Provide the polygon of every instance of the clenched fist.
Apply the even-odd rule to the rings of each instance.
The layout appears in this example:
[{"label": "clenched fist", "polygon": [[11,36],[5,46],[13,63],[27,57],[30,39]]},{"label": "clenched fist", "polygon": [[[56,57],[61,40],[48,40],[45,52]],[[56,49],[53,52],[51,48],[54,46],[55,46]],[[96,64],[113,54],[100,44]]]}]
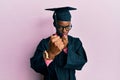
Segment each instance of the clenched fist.
[{"label": "clenched fist", "polygon": [[50,37],[49,46],[49,47],[47,51],[48,51],[48,54],[50,58],[54,59],[54,57],[60,53],[66,46],[67,48],[68,40],[67,36],[64,35],[64,37],[63,35],[61,39],[58,35],[53,35]]}]

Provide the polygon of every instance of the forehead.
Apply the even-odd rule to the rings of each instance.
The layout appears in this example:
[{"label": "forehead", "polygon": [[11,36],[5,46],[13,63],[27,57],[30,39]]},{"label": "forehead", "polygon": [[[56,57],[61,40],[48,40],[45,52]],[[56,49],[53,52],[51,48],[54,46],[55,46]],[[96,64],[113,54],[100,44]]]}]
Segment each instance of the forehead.
[{"label": "forehead", "polygon": [[71,24],[71,21],[57,21],[58,24],[63,26],[67,26]]}]

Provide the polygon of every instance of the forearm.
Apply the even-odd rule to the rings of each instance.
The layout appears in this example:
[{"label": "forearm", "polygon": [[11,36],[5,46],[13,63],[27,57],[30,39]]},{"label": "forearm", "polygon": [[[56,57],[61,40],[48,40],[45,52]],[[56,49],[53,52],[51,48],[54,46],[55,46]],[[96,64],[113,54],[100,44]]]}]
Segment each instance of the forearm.
[{"label": "forearm", "polygon": [[43,75],[47,72],[47,68],[46,64],[42,55],[36,55],[38,56],[34,56],[30,59],[31,67],[32,68],[37,72],[43,74]]},{"label": "forearm", "polygon": [[43,54],[44,60],[47,66],[49,66],[49,64],[53,61],[54,57],[55,56],[51,56],[48,52],[48,51],[45,50]]},{"label": "forearm", "polygon": [[[44,55],[43,53],[44,57],[44,59],[47,66],[49,66],[49,64],[53,61],[55,57],[49,55],[48,51],[44,51]],[[66,55],[67,53],[67,48],[63,49],[63,51]]]},{"label": "forearm", "polygon": [[72,46],[69,46],[68,48],[68,52],[67,59],[65,67],[66,68],[74,69],[81,70],[84,65],[87,61],[87,58],[86,53],[83,47],[82,48],[82,44],[78,49],[72,49]]}]

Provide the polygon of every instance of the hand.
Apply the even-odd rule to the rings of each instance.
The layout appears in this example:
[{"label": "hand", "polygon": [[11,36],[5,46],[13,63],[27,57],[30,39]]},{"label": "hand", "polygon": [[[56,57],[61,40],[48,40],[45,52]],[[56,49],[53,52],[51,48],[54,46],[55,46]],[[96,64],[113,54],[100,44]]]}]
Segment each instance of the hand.
[{"label": "hand", "polygon": [[52,35],[50,38],[49,45],[49,49],[47,50],[50,58],[51,56],[53,58],[61,52],[64,47],[65,47],[63,42],[61,38],[57,35]]},{"label": "hand", "polygon": [[64,48],[66,48],[68,44],[68,36],[67,35],[63,35],[62,37],[63,45],[64,43]]}]

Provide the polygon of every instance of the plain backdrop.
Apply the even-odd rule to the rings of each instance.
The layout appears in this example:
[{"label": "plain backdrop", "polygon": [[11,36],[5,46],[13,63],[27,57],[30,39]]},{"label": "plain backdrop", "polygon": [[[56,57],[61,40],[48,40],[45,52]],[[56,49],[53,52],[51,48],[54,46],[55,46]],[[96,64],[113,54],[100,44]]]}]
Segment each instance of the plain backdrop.
[{"label": "plain backdrop", "polygon": [[69,34],[76,37],[79,37],[82,41],[88,57],[88,63],[84,66],[82,70],[76,72],[76,76],[77,80],[120,80],[120,4],[119,6],[120,2],[119,0],[0,0],[0,80],[42,80],[43,76],[38,73],[37,73],[32,69],[30,67],[30,59],[33,55],[36,48],[41,39],[45,38],[55,33],[55,30],[52,24],[53,23],[52,16],[53,12],[43,10],[46,8],[69,6],[75,7],[79,10],[73,11],[71,12],[72,16],[72,23],[73,27]]}]

